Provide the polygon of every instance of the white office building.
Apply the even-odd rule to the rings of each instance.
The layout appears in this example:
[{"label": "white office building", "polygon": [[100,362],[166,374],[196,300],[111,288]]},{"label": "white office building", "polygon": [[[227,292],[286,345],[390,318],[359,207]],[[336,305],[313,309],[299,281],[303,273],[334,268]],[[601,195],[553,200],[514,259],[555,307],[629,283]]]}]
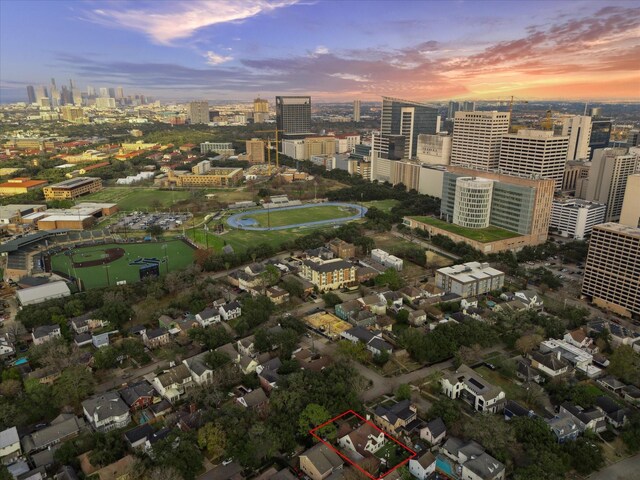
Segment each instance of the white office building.
[{"label": "white office building", "polygon": [[591,136],[591,116],[572,116],[563,120],[562,131],[562,136],[569,136],[569,141],[566,159],[571,160],[588,159],[590,155],[590,149],[589,145]]},{"label": "white office building", "polygon": [[223,155],[234,155],[235,151],[231,142],[205,142],[200,144],[200,149],[202,154],[211,153],[217,153]]},{"label": "white office building", "polygon": [[468,228],[485,228],[489,226],[492,199],[493,181],[488,179],[469,177],[460,177],[456,179],[456,188],[454,209],[453,216],[453,223]]},{"label": "white office building", "polygon": [[555,180],[557,190],[561,190],[566,161],[569,136],[554,136],[552,131],[524,129],[515,134],[505,135],[502,139],[499,158],[499,167],[502,173],[533,178],[547,178]]},{"label": "white office building", "polygon": [[447,134],[438,133],[438,134],[418,134],[417,153],[416,155],[419,162],[423,164],[436,165],[446,165],[450,164],[451,154],[452,137]]},{"label": "white office building", "polygon": [[455,115],[451,154],[451,165],[457,165],[484,170],[498,168],[500,155],[500,146],[503,136],[508,134],[510,123],[510,113],[494,111],[480,112],[465,112],[457,111]]},{"label": "white office building", "polygon": [[552,208],[550,222],[550,230],[564,237],[581,240],[590,235],[593,226],[604,222],[606,208],[605,204],[570,198],[571,199],[555,199],[552,204]]}]

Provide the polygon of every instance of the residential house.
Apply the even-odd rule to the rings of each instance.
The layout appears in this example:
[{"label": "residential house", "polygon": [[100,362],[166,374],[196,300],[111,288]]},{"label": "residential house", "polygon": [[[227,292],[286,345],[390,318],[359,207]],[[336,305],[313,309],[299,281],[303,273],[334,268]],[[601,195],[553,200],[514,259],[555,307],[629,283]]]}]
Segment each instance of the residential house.
[{"label": "residential house", "polygon": [[200,386],[210,384],[213,380],[213,369],[207,364],[206,360],[209,350],[183,360],[183,364],[187,366],[195,383]]},{"label": "residential house", "polygon": [[150,385],[147,381],[143,380],[128,386],[118,391],[120,396],[132,412],[146,408],[151,405],[156,392],[152,385]]},{"label": "residential house", "polygon": [[427,441],[432,445],[437,445],[441,443],[444,439],[446,435],[446,427],[443,421],[439,416],[426,424],[420,431],[420,438]]},{"label": "residential house", "polygon": [[581,431],[591,430],[595,433],[599,433],[606,430],[606,425],[605,414],[599,409],[594,407],[586,409],[568,402],[564,402],[560,407],[560,413],[563,414],[570,415]]},{"label": "residential house", "polygon": [[231,343],[226,344],[216,348],[215,351],[223,353],[227,355],[231,360],[235,364],[239,363],[240,359],[240,355],[236,349],[235,349]]},{"label": "residential house", "polygon": [[590,378],[594,378],[603,373],[601,369],[592,365],[593,359],[593,355],[563,340],[549,339],[540,343],[539,349],[541,353],[552,352],[556,352],[560,354],[562,358],[575,367],[576,369]]},{"label": "residential house", "polygon": [[537,383],[541,383],[544,379],[539,370],[536,370],[532,365],[532,359],[524,357],[517,360],[516,367],[516,376],[525,382],[529,382],[533,381]]},{"label": "residential house", "polygon": [[335,315],[344,321],[348,321],[348,320],[352,314],[357,312],[362,309],[362,304],[356,299],[339,304],[335,305]]},{"label": "residential house", "polygon": [[187,333],[190,329],[198,327],[200,325],[193,314],[187,314],[177,318],[173,318],[167,315],[161,315],[158,319],[158,327],[168,330],[171,335],[175,335],[181,333]]},{"label": "residential house", "polygon": [[419,327],[425,324],[427,320],[427,315],[425,311],[421,309],[413,310],[409,311],[409,315],[408,320],[409,324],[416,327]]},{"label": "residential house", "polygon": [[102,328],[108,325],[108,322],[101,319],[93,318],[96,312],[90,312],[80,316],[75,317],[70,320],[70,324],[72,328],[76,334],[87,333],[92,331],[98,329]]},{"label": "residential house", "polygon": [[402,307],[404,303],[404,298],[400,291],[395,292],[393,291],[386,291],[380,293],[387,303],[387,306],[396,311]]},{"label": "residential house", "polygon": [[250,373],[255,372],[258,366],[269,359],[270,357],[268,353],[264,353],[256,357],[252,357],[245,355],[240,355],[239,361],[237,363],[238,367],[242,373],[246,375]]},{"label": "residential house", "polygon": [[28,373],[26,377],[31,380],[32,379],[38,380],[39,383],[44,384],[50,385],[54,383],[61,375],[61,371],[53,365],[38,368]]},{"label": "residential house", "polygon": [[607,422],[616,428],[622,428],[627,423],[630,410],[622,406],[609,397],[604,395],[596,398],[596,407],[605,414]]},{"label": "residential house", "polygon": [[330,241],[328,245],[329,249],[339,258],[353,258],[356,254],[356,250],[354,245],[337,238]]},{"label": "residential house", "polygon": [[237,341],[237,348],[241,355],[250,356],[254,356],[256,353],[254,342],[255,342],[255,338],[254,334],[244,338]]},{"label": "residential house", "polygon": [[400,272],[403,268],[403,260],[383,250],[375,248],[371,252],[371,258],[373,261],[383,265],[385,267],[394,269]]},{"label": "residential house", "polygon": [[378,317],[376,314],[371,311],[367,310],[360,310],[351,314],[348,319],[349,323],[357,327],[370,327],[376,325]]},{"label": "residential house", "polygon": [[207,327],[213,324],[220,322],[221,316],[219,311],[220,310],[212,307],[208,307],[203,310],[194,316],[196,320],[200,325],[202,327]]},{"label": "residential house", "polygon": [[510,420],[515,417],[530,417],[532,418],[536,416],[534,412],[525,408],[518,403],[512,400],[507,400],[504,407],[503,412],[506,421]]},{"label": "residential house", "polygon": [[485,452],[483,447],[476,442],[472,441],[467,442],[451,436],[445,443],[441,449],[442,453],[460,465],[460,478],[467,480],[501,480],[505,478],[505,466],[500,462]]},{"label": "residential house", "polygon": [[601,333],[606,329],[609,333],[612,346],[617,347],[621,345],[631,345],[635,351],[640,353],[640,336],[636,335],[635,332],[617,323],[599,319],[588,324],[588,328],[590,332]]},{"label": "residential house", "polygon": [[544,306],[544,302],[538,293],[533,290],[522,290],[524,291],[513,292],[506,292],[501,294],[499,297],[507,302],[513,302],[521,305],[516,309],[531,310],[541,310]]},{"label": "residential house", "polygon": [[385,297],[379,294],[372,294],[358,299],[364,308],[368,310],[377,315],[382,315],[386,314],[387,304]]},{"label": "residential house", "polygon": [[424,292],[419,288],[412,286],[406,286],[399,290],[400,295],[406,300],[407,303],[412,304],[418,302],[420,298],[424,297]]},{"label": "residential house", "polygon": [[91,478],[97,480],[129,480],[131,477],[131,471],[137,459],[132,455],[126,455],[126,456],[98,470],[91,474]]},{"label": "residential house", "polygon": [[260,387],[248,393],[243,396],[237,398],[236,402],[244,407],[259,410],[265,408],[268,403],[268,399],[265,393]]},{"label": "residential house", "polygon": [[366,422],[353,429],[346,422],[342,425],[338,434],[337,443],[344,449],[355,454],[353,458],[359,460],[376,453],[379,449],[383,447],[386,442],[384,433],[371,424]]},{"label": "residential house", "polygon": [[89,333],[81,333],[74,336],[74,343],[79,347],[81,347],[94,344],[93,343],[93,336]]},{"label": "residential house", "polygon": [[607,376],[597,380],[596,382],[603,387],[608,390],[620,396],[622,391],[625,386],[625,384],[612,376]]},{"label": "residential house", "polygon": [[536,369],[551,377],[555,377],[567,373],[569,369],[569,363],[563,359],[560,352],[555,352],[551,351],[544,353],[539,351],[535,351],[530,354],[531,366]]},{"label": "residential house", "polygon": [[476,411],[496,413],[502,409],[504,403],[505,395],[503,390],[491,384],[469,367],[463,364],[454,372],[446,374],[441,380],[443,391],[449,398],[454,399],[461,398],[472,406]]},{"label": "residential house", "polygon": [[627,385],[622,390],[622,397],[628,402],[633,405],[638,406],[640,405],[640,389],[632,385]]},{"label": "residential house", "polygon": [[382,332],[373,333],[362,327],[357,326],[341,333],[341,337],[354,343],[360,342],[364,343],[367,349],[374,355],[378,355],[384,351],[391,353],[393,349],[391,345],[382,339]]},{"label": "residential house", "polygon": [[311,448],[299,455],[300,469],[303,472],[312,480],[323,480],[327,478],[336,471],[341,469],[344,462],[336,452],[323,443],[318,443]]},{"label": "residential house", "polygon": [[288,292],[282,288],[277,286],[273,286],[266,290],[267,297],[276,305],[280,305],[287,302],[290,296]]},{"label": "residential house", "polygon": [[95,348],[100,349],[98,348],[103,348],[109,345],[110,341],[109,340],[109,335],[115,333],[115,332],[111,331],[113,332],[106,332],[92,335],[92,344]]},{"label": "residential house", "polygon": [[125,439],[130,448],[134,449],[136,448],[143,447],[150,436],[153,435],[154,431],[153,427],[148,423],[144,423],[124,433]]},{"label": "residential house", "polygon": [[587,350],[593,354],[597,353],[598,349],[594,344],[593,339],[587,335],[583,329],[576,329],[565,333],[564,337],[564,341],[579,348]]},{"label": "residential house", "polygon": [[143,334],[143,341],[146,346],[151,349],[158,348],[169,343],[170,339],[169,332],[164,328],[159,327],[159,328],[145,330]]},{"label": "residential house", "polygon": [[237,318],[241,316],[241,307],[239,303],[235,301],[226,304],[219,307],[219,312],[223,319],[227,321]]},{"label": "residential house", "polygon": [[262,387],[267,393],[277,386],[277,383],[280,377],[277,372],[282,365],[282,363],[279,357],[275,357],[256,367],[256,371]]},{"label": "residential house", "polygon": [[105,393],[88,399],[82,402],[83,412],[90,424],[96,431],[105,432],[115,429],[121,428],[129,424],[131,419],[129,407],[116,392],[107,392]]},{"label": "residential house", "polygon": [[389,407],[380,404],[374,411],[374,423],[390,435],[397,436],[401,429],[406,427],[417,420],[417,408],[408,400],[403,400]]},{"label": "residential house", "polygon": [[434,477],[429,477],[435,472],[436,464],[436,458],[431,451],[427,451],[420,456],[409,460],[409,471],[417,480],[429,480]]},{"label": "residential house", "polygon": [[331,357],[321,355],[313,352],[306,348],[302,348],[294,353],[293,356],[298,362],[302,370],[308,370],[318,372],[322,371],[325,368],[331,364]]},{"label": "residential house", "polygon": [[72,414],[61,414],[51,421],[49,426],[22,437],[22,449],[24,453],[28,454],[45,450],[64,441],[74,438],[80,434],[86,427],[84,420]]},{"label": "residential house", "polygon": [[13,343],[10,338],[10,335],[7,333],[3,334],[0,334],[0,360],[7,358],[15,354],[15,347]]},{"label": "residential house", "polygon": [[580,435],[581,431],[573,416],[562,412],[550,419],[546,419],[545,421],[549,427],[559,443],[576,440],[575,439]]},{"label": "residential house", "polygon": [[51,325],[45,325],[37,327],[33,330],[32,335],[33,345],[40,345],[50,340],[61,337],[61,330],[59,325],[55,324]]},{"label": "residential house", "polygon": [[163,397],[172,403],[176,402],[186,394],[188,389],[193,385],[193,379],[189,370],[185,364],[180,364],[165,371],[154,378],[152,383],[157,392]]},{"label": "residential house", "polygon": [[20,443],[20,439],[16,427],[14,426],[0,432],[0,464],[9,464],[22,455],[22,451]]}]

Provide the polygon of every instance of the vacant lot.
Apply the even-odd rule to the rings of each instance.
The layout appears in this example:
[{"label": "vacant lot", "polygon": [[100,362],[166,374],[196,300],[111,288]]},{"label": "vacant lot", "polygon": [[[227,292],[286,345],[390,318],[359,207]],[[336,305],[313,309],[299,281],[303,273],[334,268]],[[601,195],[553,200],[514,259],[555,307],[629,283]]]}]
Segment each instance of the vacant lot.
[{"label": "vacant lot", "polygon": [[[182,269],[194,262],[194,249],[180,239],[154,243],[150,242],[130,244],[109,244],[92,246],[74,249],[70,251],[60,253],[51,257],[51,266],[52,270],[71,277],[77,277],[81,282],[84,289],[100,288],[121,281],[132,283],[140,280],[140,268],[146,264],[140,259],[157,259],[161,276],[169,271]],[[73,263],[99,259],[106,255],[105,250],[119,248],[125,250],[125,256],[107,264],[87,267],[73,267]],[[152,261],[147,264],[155,263]]]},{"label": "vacant lot", "polygon": [[520,236],[520,234],[494,226],[490,226],[486,228],[478,229],[472,229],[449,223],[435,218],[417,216],[419,217],[410,217],[416,220],[440,228],[449,232],[463,236],[470,239],[484,243],[507,239]]}]

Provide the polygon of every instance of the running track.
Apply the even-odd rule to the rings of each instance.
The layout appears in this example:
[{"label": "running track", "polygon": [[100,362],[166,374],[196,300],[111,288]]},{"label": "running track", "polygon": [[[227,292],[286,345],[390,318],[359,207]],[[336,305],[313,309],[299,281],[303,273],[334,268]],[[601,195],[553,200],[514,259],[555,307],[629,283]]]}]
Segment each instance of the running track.
[{"label": "running track", "polygon": [[316,221],[312,221],[303,223],[272,227],[272,228],[247,225],[242,225],[242,219],[258,213],[265,213],[267,209],[259,209],[243,212],[233,215],[227,219],[228,225],[234,228],[255,231],[264,231],[271,230],[271,231],[292,229],[293,228],[315,226],[347,222],[361,218],[365,215],[368,209],[363,206],[349,203],[335,202],[326,202],[322,203],[315,203],[270,209],[273,211],[278,211],[308,208],[330,205],[355,209],[358,212],[352,216],[335,219],[331,219]]}]

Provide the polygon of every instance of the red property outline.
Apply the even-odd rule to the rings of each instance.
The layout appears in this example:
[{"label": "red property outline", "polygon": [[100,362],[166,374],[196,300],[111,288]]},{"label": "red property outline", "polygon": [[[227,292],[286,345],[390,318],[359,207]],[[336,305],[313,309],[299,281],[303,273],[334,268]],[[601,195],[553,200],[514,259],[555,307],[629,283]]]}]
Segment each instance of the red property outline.
[{"label": "red property outline", "polygon": [[[385,477],[417,456],[417,453],[396,439],[385,432],[373,423],[352,410],[349,410],[329,420],[309,431],[312,436],[335,452],[350,465],[353,466],[359,470],[372,480],[381,480]],[[383,475],[379,477],[375,477],[347,457],[332,445],[326,442],[315,433],[316,431],[349,414],[354,415],[364,422],[372,426],[376,429],[384,434],[384,436],[388,438],[406,450],[412,454]]]}]

